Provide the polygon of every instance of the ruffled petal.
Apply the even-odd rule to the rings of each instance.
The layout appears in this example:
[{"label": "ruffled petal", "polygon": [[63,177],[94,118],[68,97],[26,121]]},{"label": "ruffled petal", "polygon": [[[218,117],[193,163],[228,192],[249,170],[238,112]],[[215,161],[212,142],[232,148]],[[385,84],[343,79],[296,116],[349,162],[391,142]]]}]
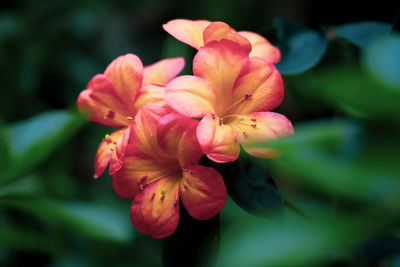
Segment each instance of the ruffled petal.
[{"label": "ruffled petal", "polygon": [[81,113],[88,113],[88,120],[112,127],[125,126],[131,123],[129,119],[133,112],[125,104],[116,92],[114,87],[106,76],[102,74],[98,74],[91,79],[88,84],[87,89],[81,92],[78,98],[77,103],[78,108]]},{"label": "ruffled petal", "polygon": [[172,113],[165,116],[160,120],[157,131],[158,141],[160,147],[170,155],[179,161],[180,166],[184,166],[187,164],[197,164],[203,154],[196,136],[196,129],[198,125],[198,121],[189,118],[176,113]]},{"label": "ruffled petal", "polygon": [[244,37],[251,43],[252,49],[249,56],[252,57],[260,57],[264,59],[269,62],[274,63],[274,64],[280,61],[281,57],[281,53],[279,49],[271,44],[269,41],[260,35],[253,32],[243,31],[241,31],[237,33]]},{"label": "ruffled petal", "polygon": [[272,112],[255,112],[244,115],[246,116],[237,116],[230,124],[234,130],[238,141],[242,146],[246,152],[253,156],[261,158],[272,158],[277,157],[281,154],[278,150],[269,148],[264,144],[260,146],[256,143],[263,143],[294,134],[292,123],[283,115]]},{"label": "ruffled petal", "polygon": [[196,20],[178,19],[174,19],[163,25],[163,29],[180,41],[185,43],[199,50],[204,44],[203,39],[203,32],[206,27],[211,23],[205,20]]},{"label": "ruffled petal", "polygon": [[216,162],[222,163],[236,160],[238,157],[240,152],[240,148],[235,138],[235,135],[233,130],[230,126],[223,124],[219,118],[213,114],[208,114],[201,120],[197,128],[196,134],[201,147],[203,152],[207,157]]},{"label": "ruffled petal", "polygon": [[174,79],[167,85],[165,89],[164,100],[171,108],[184,115],[193,118],[202,117],[206,114],[215,112],[216,100],[216,93],[213,87],[206,81],[198,77],[185,75],[187,76],[181,76]]},{"label": "ruffled petal", "polygon": [[205,43],[206,44],[212,41],[218,41],[224,39],[233,41],[237,43],[242,46],[247,53],[251,53],[250,52],[252,48],[250,42],[244,37],[240,35],[227,24],[223,22],[212,22],[211,24],[206,27],[203,33],[204,44]]},{"label": "ruffled petal", "polygon": [[177,76],[183,69],[185,64],[184,58],[180,57],[175,58],[170,58],[159,61],[151,65],[145,67],[143,73],[143,81],[142,86],[149,84],[165,85],[171,80]]},{"label": "ruffled petal", "polygon": [[215,89],[216,95],[216,102],[218,103],[216,113],[218,114],[226,108],[231,103],[232,87],[239,73],[243,63],[247,60],[248,54],[244,48],[238,44],[232,41],[223,39],[219,41],[213,41],[207,44],[201,49],[198,52],[194,58],[193,63],[193,71],[194,75],[207,81]]},{"label": "ruffled petal", "polygon": [[111,175],[120,169],[124,160],[126,147],[127,147],[130,134],[130,129],[126,127],[115,131],[110,135],[106,135],[100,144],[97,151],[95,159],[95,173],[94,178],[98,178],[102,174],[109,163],[110,163],[109,174]]},{"label": "ruffled petal", "polygon": [[284,86],[282,78],[280,74],[273,64],[266,61],[260,58],[250,58],[243,66],[237,79],[235,82],[233,91],[232,102],[235,103],[230,109],[225,111],[225,114],[245,114],[251,112],[272,110],[280,105],[284,97]]},{"label": "ruffled petal", "polygon": [[165,86],[161,85],[148,84],[143,87],[142,87],[134,105],[135,109],[138,110],[143,106],[148,103],[149,103],[162,107],[167,107],[165,102],[164,101],[164,92]]},{"label": "ruffled petal", "polygon": [[169,236],[174,232],[178,224],[179,218],[179,179],[173,179],[163,178],[150,184],[141,192],[135,197],[130,209],[130,213],[133,226],[140,232],[146,235],[151,235],[152,238],[159,239]]},{"label": "ruffled petal", "polygon": [[139,110],[132,124],[132,134],[131,143],[135,144],[141,151],[152,157],[157,158],[169,158],[169,155],[163,151],[160,147],[158,143],[157,136],[157,127],[160,119],[167,114],[171,110],[152,104],[146,104]]},{"label": "ruffled petal", "polygon": [[136,55],[130,54],[125,54],[127,55],[120,56],[114,60],[112,62],[107,68],[104,73],[105,76],[107,76],[113,85],[117,93],[121,98],[127,106],[132,108],[138,91],[141,88],[143,75],[143,66],[141,61]]},{"label": "ruffled petal", "polygon": [[209,219],[215,216],[223,207],[225,203],[227,193],[224,182],[220,174],[213,168],[196,165],[197,166],[192,166],[183,172],[183,178],[181,182],[181,196],[182,202],[189,214],[196,219],[201,220]]}]

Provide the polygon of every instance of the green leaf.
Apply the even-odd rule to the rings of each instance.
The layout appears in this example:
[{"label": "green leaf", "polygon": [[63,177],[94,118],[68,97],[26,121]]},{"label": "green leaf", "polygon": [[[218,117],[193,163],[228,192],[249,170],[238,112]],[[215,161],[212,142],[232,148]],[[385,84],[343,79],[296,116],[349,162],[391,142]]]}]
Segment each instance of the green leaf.
[{"label": "green leaf", "polygon": [[400,93],[400,34],[391,34],[372,41],[365,47],[364,54],[364,63],[370,73],[388,85],[393,87]]},{"label": "green leaf", "polygon": [[36,217],[42,221],[63,229],[70,232],[96,239],[103,240],[107,240],[121,242],[129,242],[133,236],[133,228],[130,222],[129,213],[122,214],[117,211],[107,207],[95,204],[80,202],[65,202],[50,200],[1,200],[0,205],[19,209]]},{"label": "green leaf", "polygon": [[223,177],[229,194],[234,201],[242,208],[246,211],[257,216],[267,217],[271,214],[281,210],[283,206],[283,200],[278,188],[266,169],[267,168],[261,168],[253,162],[243,159],[241,159],[231,163],[218,164],[216,167]]},{"label": "green leaf", "polygon": [[334,27],[334,30],[337,35],[345,39],[351,43],[357,46],[362,47],[366,45],[370,41],[378,36],[387,35],[391,32],[392,25],[388,23],[376,21],[360,21],[362,22],[357,22],[339,25]]},{"label": "green leaf", "polygon": [[0,164],[0,170],[3,170],[10,164],[11,158],[9,143],[6,127],[2,124],[0,122],[0,153],[1,157]]},{"label": "green leaf", "polygon": [[301,24],[285,20],[277,17],[274,21],[280,41],[277,45],[281,50],[282,56],[281,61],[275,65],[281,73],[287,75],[291,75],[304,72],[312,68],[319,63],[327,50],[328,40],[325,34],[308,28]]},{"label": "green leaf", "polygon": [[55,149],[73,135],[85,122],[83,116],[76,112],[72,112],[61,110],[43,113],[25,121],[18,122],[11,125],[8,130],[8,137],[10,141],[10,149],[12,160],[8,167],[0,173],[0,185],[3,185],[18,177],[27,171],[34,168],[53,153]]},{"label": "green leaf", "polygon": [[342,253],[349,250],[353,246],[371,235],[369,231],[375,225],[367,220],[365,222],[358,218],[342,214],[334,216],[329,214],[326,207],[320,207],[309,212],[316,219],[311,221],[290,212],[290,210],[285,210],[285,216],[283,220],[279,217],[277,219],[281,223],[274,223],[263,220],[248,222],[237,221],[231,222],[223,233],[224,237],[221,245],[220,266],[240,267],[241,266],[326,266],[321,263],[331,260],[337,257]]}]

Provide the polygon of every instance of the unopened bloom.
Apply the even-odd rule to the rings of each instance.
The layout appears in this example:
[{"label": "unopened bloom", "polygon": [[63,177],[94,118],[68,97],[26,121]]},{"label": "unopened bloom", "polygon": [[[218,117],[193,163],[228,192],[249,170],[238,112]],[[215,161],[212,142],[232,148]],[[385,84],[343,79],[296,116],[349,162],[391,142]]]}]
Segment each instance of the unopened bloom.
[{"label": "unopened bloom", "polygon": [[121,167],[123,160],[130,133],[128,126],[133,120],[139,108],[146,102],[151,102],[163,106],[163,95],[165,85],[181,71],[184,66],[184,62],[183,58],[174,58],[162,60],[150,66],[144,67],[140,59],[135,54],[126,54],[115,59],[106,69],[104,73],[95,75],[89,82],[86,89],[81,92],[77,101],[77,105],[80,112],[84,113],[88,113],[88,120],[108,126],[117,127],[121,127],[109,135],[106,135],[99,147],[96,155],[95,164],[95,178],[101,175],[110,162],[109,173],[113,174]]},{"label": "unopened bloom", "polygon": [[224,22],[213,22],[202,20],[174,19],[163,25],[164,30],[165,30],[177,39],[197,49],[199,49],[209,42],[224,39],[234,41],[241,45],[244,49],[248,50],[250,57],[260,57],[272,63],[278,63],[281,57],[280,50],[274,46],[266,39],[257,33],[246,31],[241,31],[237,32]]},{"label": "unopened bloom", "polygon": [[188,75],[175,78],[166,85],[164,99],[167,104],[179,113],[192,118],[202,118],[197,129],[197,137],[204,153],[212,160],[219,162],[226,162],[236,160],[240,151],[240,145],[250,154],[257,157],[268,158],[277,156],[277,151],[266,148],[259,148],[249,145],[255,142],[269,141],[293,133],[293,127],[289,120],[283,115],[269,111],[279,106],[283,99],[284,93],[283,82],[281,76],[273,64],[259,57],[249,57],[249,50],[234,41],[224,39],[209,42],[200,48],[193,61],[193,76]]},{"label": "unopened bloom", "polygon": [[117,195],[122,198],[134,198],[130,211],[132,223],[137,230],[144,234],[148,234],[157,239],[171,235],[176,229],[179,218],[179,200],[181,199],[183,205],[191,216],[199,220],[209,219],[217,214],[225,204],[226,190],[223,180],[220,174],[212,168],[197,165],[202,153],[195,134],[198,122],[189,118],[176,113],[166,114],[165,109],[147,103],[138,113],[131,127],[132,131],[132,139],[128,146],[125,160],[121,169],[113,175],[113,186]]}]

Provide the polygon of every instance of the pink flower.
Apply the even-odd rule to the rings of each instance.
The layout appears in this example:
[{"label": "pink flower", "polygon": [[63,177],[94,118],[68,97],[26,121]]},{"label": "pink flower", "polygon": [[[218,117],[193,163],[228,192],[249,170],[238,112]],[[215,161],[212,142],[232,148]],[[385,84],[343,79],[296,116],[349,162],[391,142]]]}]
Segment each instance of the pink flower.
[{"label": "pink flower", "polygon": [[127,149],[125,161],[121,169],[113,175],[113,186],[117,195],[122,198],[134,198],[130,211],[132,223],[139,232],[147,234],[157,239],[167,237],[175,231],[179,218],[179,198],[183,205],[192,217],[199,220],[209,219],[217,214],[224,206],[226,195],[226,189],[221,175],[212,168],[197,165],[202,153],[195,134],[198,122],[176,113],[169,113],[163,108],[149,104],[146,104],[137,114],[133,124],[128,127],[132,129],[132,137]]},{"label": "pink flower", "polygon": [[236,41],[223,39],[218,41],[210,41],[200,48],[193,61],[193,70],[194,76],[182,76],[174,79],[166,85],[164,98],[165,102],[176,111],[188,117],[202,119],[197,128],[197,137],[203,152],[212,160],[218,162],[236,161],[240,151],[240,145],[250,154],[257,157],[266,158],[275,157],[279,154],[276,150],[251,146],[254,142],[263,142],[293,134],[293,127],[289,120],[283,115],[269,111],[279,106],[283,99],[284,93],[284,88],[281,76],[272,63],[260,57],[249,57],[249,49]]},{"label": "pink flower", "polygon": [[133,120],[138,110],[144,103],[151,102],[161,106],[165,106],[163,99],[164,88],[166,84],[180,72],[184,66],[184,62],[183,58],[174,58],[162,60],[150,66],[144,67],[141,61],[136,55],[130,54],[126,54],[115,59],[107,68],[104,73],[95,75],[89,82],[86,89],[81,92],[77,101],[77,105],[80,112],[84,113],[88,113],[88,120],[108,126],[117,127],[121,127],[110,135],[106,135],[99,147],[96,155],[95,164],[95,178],[101,175],[110,162],[109,174],[113,174],[121,167],[130,133],[128,126]]},{"label": "pink flower", "polygon": [[279,62],[281,55],[280,50],[271,44],[270,42],[260,35],[253,32],[245,31],[241,31],[237,32],[224,22],[212,22],[203,20],[174,19],[163,25],[164,30],[165,30],[177,39],[197,49],[201,48],[209,42],[224,39],[230,40],[238,43],[248,52],[250,57],[260,57],[271,63],[275,63]]}]

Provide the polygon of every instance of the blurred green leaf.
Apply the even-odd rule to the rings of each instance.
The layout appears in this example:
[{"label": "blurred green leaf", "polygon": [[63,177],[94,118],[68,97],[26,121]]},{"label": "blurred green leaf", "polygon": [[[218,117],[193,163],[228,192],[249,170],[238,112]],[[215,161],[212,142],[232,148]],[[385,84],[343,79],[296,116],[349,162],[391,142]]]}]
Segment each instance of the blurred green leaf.
[{"label": "blurred green leaf", "polygon": [[334,27],[334,30],[337,35],[345,39],[351,43],[357,46],[362,47],[366,45],[370,41],[378,36],[387,35],[391,32],[392,25],[388,23],[377,21],[361,21],[357,22],[339,25]]},{"label": "blurred green leaf", "polygon": [[5,198],[24,198],[31,197],[40,196],[44,194],[44,190],[38,178],[40,178],[38,176],[33,174],[34,175],[28,175],[30,176],[24,178],[8,184],[0,188],[0,199]]},{"label": "blurred green leaf", "polygon": [[[371,74],[378,78],[385,83],[396,88],[397,91],[400,92],[400,34],[392,34],[372,41],[365,47],[364,54],[364,63]],[[396,100],[399,104],[400,97]]]},{"label": "blurred green leaf", "polygon": [[92,238],[103,240],[122,242],[129,242],[133,236],[133,228],[130,222],[129,216],[129,212],[122,214],[117,211],[107,207],[95,204],[80,202],[64,202],[52,200],[1,200],[0,205],[7,207],[11,207],[19,209],[36,217],[45,223],[49,223],[67,231]]},{"label": "blurred green leaf", "polygon": [[288,172],[292,178],[298,181],[313,191],[339,195],[344,199],[349,199],[365,201],[371,204],[378,205],[382,208],[397,209],[400,201],[400,180],[397,174],[398,170],[387,168],[374,168],[373,164],[358,160],[361,152],[382,155],[381,151],[362,151],[362,134],[356,125],[351,124],[347,121],[334,120],[326,123],[311,123],[304,125],[295,125],[295,135],[290,137],[258,145],[279,148],[284,155],[275,159],[260,161],[279,169]]},{"label": "blurred green leaf", "polygon": [[162,58],[184,57],[185,61],[185,66],[182,72],[181,71],[181,75],[187,75],[192,74],[192,69],[193,51],[195,50],[186,44],[176,40],[176,39],[170,36],[166,36],[163,46]]},{"label": "blurred green leaf", "polygon": [[83,125],[85,121],[82,115],[76,112],[72,112],[61,110],[43,113],[25,121],[18,122],[11,125],[8,130],[12,160],[8,167],[0,172],[0,185],[4,185],[25,172],[33,168],[51,155],[53,151],[70,137]]},{"label": "blurred green leaf", "polygon": [[326,51],[328,44],[328,40],[325,34],[308,28],[301,24],[279,18],[275,18],[274,23],[277,29],[277,33],[280,41],[277,45],[281,50],[282,54],[282,58],[280,62],[275,65],[281,73],[285,75],[290,75],[302,73],[312,68],[320,62]]},{"label": "blurred green leaf", "polygon": [[279,219],[280,223],[269,223],[263,220],[253,221],[244,225],[242,222],[232,222],[224,232],[224,237],[221,246],[220,266],[294,266],[320,266],[325,261],[336,257],[340,257],[342,253],[369,236],[370,234],[367,230],[374,229],[373,220],[360,224],[362,220],[354,216],[350,217],[342,214],[339,216],[332,216],[323,208],[310,212],[314,219],[310,221],[290,212],[289,210],[285,210],[285,216],[284,220]]},{"label": "blurred green leaf", "polygon": [[283,200],[278,188],[273,180],[269,175],[266,169],[258,167],[255,163],[245,159],[241,159],[233,162],[221,164],[215,164],[215,168],[220,172],[224,179],[227,190],[230,196],[241,208],[254,215],[267,217],[272,213],[279,211],[283,208]]},{"label": "blurred green leaf", "polygon": [[6,127],[1,123],[0,124],[0,153],[1,157],[0,162],[0,170],[2,170],[6,168],[10,163],[11,157],[9,143]]}]

